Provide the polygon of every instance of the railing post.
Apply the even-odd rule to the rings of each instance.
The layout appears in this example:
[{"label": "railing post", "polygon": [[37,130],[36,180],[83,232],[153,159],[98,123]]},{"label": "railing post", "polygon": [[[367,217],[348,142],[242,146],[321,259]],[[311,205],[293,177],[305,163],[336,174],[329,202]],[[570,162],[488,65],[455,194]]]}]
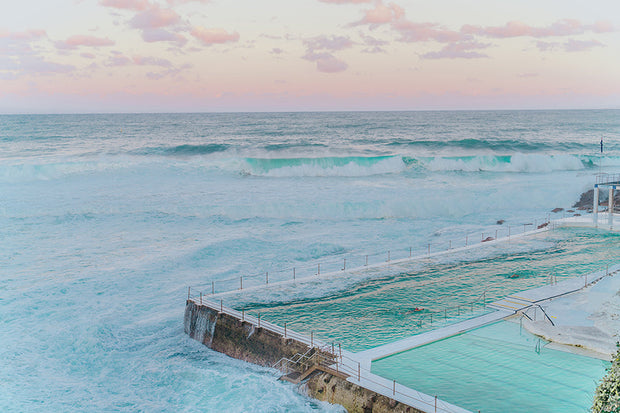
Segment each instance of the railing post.
[{"label": "railing post", "polygon": [[346,258],[344,258],[343,261],[343,266],[342,270],[345,271],[346,269]]},{"label": "railing post", "polygon": [[296,271],[294,266],[293,268],[293,280],[297,279],[296,278]]},{"label": "railing post", "polygon": [[202,292],[200,292],[200,305],[204,304],[202,302]]},{"label": "railing post", "polygon": [[258,326],[256,327],[260,328],[260,325],[261,315],[262,314],[258,313]]},{"label": "railing post", "polygon": [[223,299],[221,299],[220,302],[220,310],[222,311],[219,311],[223,313]]},{"label": "railing post", "polygon": [[339,343],[338,346],[340,359],[342,363],[342,354],[341,343]]},{"label": "railing post", "polygon": [[466,235],[466,239],[465,246],[469,245],[468,244],[468,235]]},{"label": "railing post", "polygon": [[437,397],[436,395],[434,396],[435,402],[434,406],[435,410],[435,413],[437,412]]},{"label": "railing post", "polygon": [[191,286],[189,286],[188,289],[188,297],[187,299],[189,302],[191,290]]},{"label": "railing post", "polygon": [[311,332],[311,347],[314,347],[313,342],[313,332]]},{"label": "railing post", "polygon": [[368,266],[368,255],[366,255],[365,258],[365,266]]},{"label": "railing post", "polygon": [[212,294],[214,294],[214,281],[212,281],[212,286],[211,284],[212,288],[211,291],[212,289]]},{"label": "railing post", "polygon": [[268,272],[266,272],[266,284],[268,284],[269,283]]},{"label": "railing post", "polygon": [[390,252],[388,249],[388,257],[387,262],[390,262]]},{"label": "railing post", "polygon": [[320,263],[318,263],[317,272],[317,276],[320,275]]},{"label": "railing post", "polygon": [[284,322],[284,336],[286,339],[287,335],[287,324],[288,323]]},{"label": "railing post", "polygon": [[409,256],[411,259],[412,255],[412,247],[410,247]]},{"label": "railing post", "polygon": [[358,364],[358,381],[361,381],[361,365],[359,361]]},{"label": "railing post", "polygon": [[242,311],[242,321],[245,321],[245,312],[243,308]]},{"label": "railing post", "polygon": [[395,380],[393,380],[393,395],[395,395],[395,392],[396,384]]},{"label": "railing post", "polygon": [[240,276],[240,290],[244,289],[243,288],[243,278],[244,277]]},{"label": "railing post", "polygon": [[452,249],[452,242],[450,239],[449,244],[449,249]]}]

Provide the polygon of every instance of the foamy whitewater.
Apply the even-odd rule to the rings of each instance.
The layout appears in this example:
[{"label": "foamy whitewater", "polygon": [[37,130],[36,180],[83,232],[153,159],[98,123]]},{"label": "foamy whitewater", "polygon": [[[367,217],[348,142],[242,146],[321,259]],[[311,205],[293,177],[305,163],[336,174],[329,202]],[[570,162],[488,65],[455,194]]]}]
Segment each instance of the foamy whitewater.
[{"label": "foamy whitewater", "polygon": [[[265,114],[0,115],[0,411],[89,411],[166,412],[189,411],[341,411],[339,407],[311,400],[279,380],[272,371],[225,357],[188,338],[183,332],[183,315],[188,286],[284,268],[311,266],[349,254],[367,254],[409,248],[425,251],[428,242],[440,243],[497,228],[497,219],[516,226],[547,215],[554,207],[570,207],[584,190],[591,188],[596,172],[620,172],[620,111],[497,111],[485,112],[286,113]],[[605,154],[600,154],[599,139],[605,139]]]}]

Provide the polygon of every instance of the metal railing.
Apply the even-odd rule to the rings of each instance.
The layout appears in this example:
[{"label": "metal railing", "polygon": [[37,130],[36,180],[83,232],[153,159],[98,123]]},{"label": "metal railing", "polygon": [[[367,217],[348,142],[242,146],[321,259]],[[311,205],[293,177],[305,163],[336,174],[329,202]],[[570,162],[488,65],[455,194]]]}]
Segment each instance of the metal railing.
[{"label": "metal railing", "polygon": [[[314,338],[312,332],[310,337],[291,330],[274,324],[261,319],[260,314],[256,317],[234,309],[224,306],[221,299],[219,303],[207,299],[201,295],[193,297],[189,291],[188,299],[200,305],[206,306],[216,311],[230,315],[240,320],[281,335],[285,338],[290,338],[305,344],[310,347],[306,353],[298,354],[289,360],[284,357],[273,366],[288,369],[291,364],[300,364],[306,367],[311,367],[313,362],[321,362],[324,366],[348,376],[351,381],[364,387],[407,404],[414,402],[424,405],[427,412],[443,412],[447,413],[462,412],[463,410],[444,402],[436,396],[430,396],[407,387],[396,382],[376,375],[366,368],[362,366],[362,362],[348,356],[340,344],[323,342]],[[313,356],[313,354],[322,354],[322,356]],[[329,360],[328,353],[333,359]]]},{"label": "metal railing", "polygon": [[371,254],[360,253],[347,255],[340,258],[307,265],[297,266],[251,274],[240,275],[236,277],[214,279],[206,285],[195,287],[201,290],[204,295],[212,295],[236,292],[264,287],[276,284],[306,281],[318,277],[336,277],[344,273],[354,273],[422,260],[428,258],[439,256],[485,245],[492,241],[506,241],[512,238],[525,236],[554,229],[555,225],[548,214],[545,218],[518,225],[509,225],[489,231],[472,234],[467,234],[459,240],[450,240],[440,243],[427,243],[425,247],[414,251],[413,247],[399,248]]},{"label": "metal railing", "polygon": [[598,173],[600,174],[596,174],[596,185],[603,185],[607,184],[620,183],[620,174],[619,174]]}]

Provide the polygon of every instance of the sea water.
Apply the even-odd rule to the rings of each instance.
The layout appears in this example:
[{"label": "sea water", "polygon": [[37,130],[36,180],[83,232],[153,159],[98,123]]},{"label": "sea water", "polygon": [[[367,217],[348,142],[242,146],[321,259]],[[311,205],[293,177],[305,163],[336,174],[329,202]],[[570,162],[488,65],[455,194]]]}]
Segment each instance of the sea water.
[{"label": "sea water", "polygon": [[[554,207],[570,207],[583,191],[592,187],[595,173],[616,172],[620,165],[620,111],[495,111],[491,112],[425,112],[58,115],[6,115],[0,116],[0,399],[1,411],[340,411],[335,407],[308,399],[268,370],[225,357],[188,338],[183,332],[183,313],[187,287],[285,268],[309,266],[347,254],[368,254],[409,247],[423,250],[429,242],[444,243],[473,232],[494,231],[499,219],[516,226],[547,216]],[[604,138],[605,151],[601,156],[599,139]]]}]

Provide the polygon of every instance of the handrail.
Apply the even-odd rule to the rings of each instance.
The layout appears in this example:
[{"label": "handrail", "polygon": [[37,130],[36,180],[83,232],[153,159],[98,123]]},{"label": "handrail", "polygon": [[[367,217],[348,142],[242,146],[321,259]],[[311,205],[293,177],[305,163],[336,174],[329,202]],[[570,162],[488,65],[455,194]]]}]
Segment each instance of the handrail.
[{"label": "handrail", "polygon": [[447,254],[485,245],[492,241],[499,242],[554,229],[553,222],[548,214],[545,218],[516,225],[510,225],[495,229],[490,232],[482,232],[476,236],[468,234],[458,243],[450,240],[446,243],[428,243],[423,250],[418,250],[415,256],[412,247],[396,249],[371,254],[359,252],[353,254],[341,255],[338,261],[320,262],[302,266],[296,266],[227,278],[215,279],[205,286],[204,295],[214,295],[237,292],[284,283],[306,281],[320,277],[333,277],[345,273],[352,273],[406,263]]}]

